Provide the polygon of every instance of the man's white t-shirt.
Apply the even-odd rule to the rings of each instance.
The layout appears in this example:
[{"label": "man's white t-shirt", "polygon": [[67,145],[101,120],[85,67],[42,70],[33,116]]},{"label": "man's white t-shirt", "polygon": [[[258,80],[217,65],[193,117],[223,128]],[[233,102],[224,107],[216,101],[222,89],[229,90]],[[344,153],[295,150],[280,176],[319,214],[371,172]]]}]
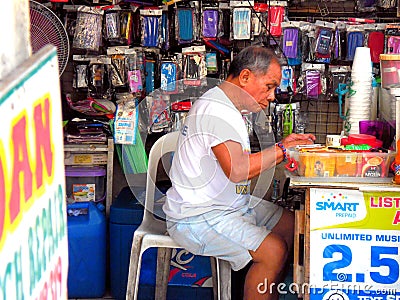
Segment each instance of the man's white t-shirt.
[{"label": "man's white t-shirt", "polygon": [[212,147],[229,140],[235,141],[241,144],[244,152],[250,153],[250,145],[248,133],[241,114],[219,87],[213,87],[198,99],[194,103],[186,118],[179,137],[169,176],[172,182],[172,186],[167,192],[167,199],[163,209],[168,217],[178,219],[197,215],[216,210],[237,210],[248,203],[250,192],[250,181],[248,180],[238,183],[231,182],[224,173],[213,152]]}]

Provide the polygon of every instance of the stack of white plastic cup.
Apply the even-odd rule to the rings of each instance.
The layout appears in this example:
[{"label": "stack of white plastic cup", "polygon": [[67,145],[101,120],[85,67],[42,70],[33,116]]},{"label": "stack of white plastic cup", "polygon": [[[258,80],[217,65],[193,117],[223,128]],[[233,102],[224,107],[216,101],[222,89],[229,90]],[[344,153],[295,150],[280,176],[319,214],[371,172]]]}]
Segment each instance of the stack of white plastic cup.
[{"label": "stack of white plastic cup", "polygon": [[348,116],[351,127],[350,128],[349,134],[359,133],[359,121],[364,120],[370,120],[372,101],[373,94],[372,83],[372,65],[370,52],[370,48],[366,47],[357,47],[355,53],[352,68],[351,79],[353,84],[350,88],[356,92],[348,98],[348,106],[349,112]]}]

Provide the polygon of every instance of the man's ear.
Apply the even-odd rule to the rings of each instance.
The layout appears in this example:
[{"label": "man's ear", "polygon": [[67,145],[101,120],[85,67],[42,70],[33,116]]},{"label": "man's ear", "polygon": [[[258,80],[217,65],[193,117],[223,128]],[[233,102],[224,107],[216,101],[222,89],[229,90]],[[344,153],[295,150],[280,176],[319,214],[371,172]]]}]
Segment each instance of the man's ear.
[{"label": "man's ear", "polygon": [[247,85],[248,81],[250,80],[251,72],[249,69],[244,69],[240,72],[239,77],[239,82],[241,87],[242,85],[242,87],[246,85]]}]

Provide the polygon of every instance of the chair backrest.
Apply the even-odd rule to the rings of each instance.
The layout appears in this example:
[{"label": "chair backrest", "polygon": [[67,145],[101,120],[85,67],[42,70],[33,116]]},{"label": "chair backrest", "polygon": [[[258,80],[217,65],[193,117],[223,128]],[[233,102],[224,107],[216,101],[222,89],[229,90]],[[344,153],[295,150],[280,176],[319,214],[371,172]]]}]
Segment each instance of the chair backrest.
[{"label": "chair backrest", "polygon": [[156,188],[156,179],[159,162],[164,155],[171,152],[174,152],[176,148],[178,139],[180,132],[175,132],[168,133],[159,138],[152,146],[149,154],[148,165],[146,184],[146,192],[145,203],[144,220],[150,217],[153,218],[155,194]]}]

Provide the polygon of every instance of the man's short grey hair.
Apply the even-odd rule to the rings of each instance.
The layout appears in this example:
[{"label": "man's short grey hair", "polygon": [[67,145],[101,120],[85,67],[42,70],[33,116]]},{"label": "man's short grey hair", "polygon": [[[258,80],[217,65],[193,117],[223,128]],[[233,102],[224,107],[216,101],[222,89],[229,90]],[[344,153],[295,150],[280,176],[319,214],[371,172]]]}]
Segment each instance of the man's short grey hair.
[{"label": "man's short grey hair", "polygon": [[230,65],[228,76],[238,77],[243,69],[248,69],[254,73],[263,75],[267,73],[271,62],[275,62],[281,65],[280,60],[272,50],[261,46],[249,46],[240,51],[233,59]]}]

